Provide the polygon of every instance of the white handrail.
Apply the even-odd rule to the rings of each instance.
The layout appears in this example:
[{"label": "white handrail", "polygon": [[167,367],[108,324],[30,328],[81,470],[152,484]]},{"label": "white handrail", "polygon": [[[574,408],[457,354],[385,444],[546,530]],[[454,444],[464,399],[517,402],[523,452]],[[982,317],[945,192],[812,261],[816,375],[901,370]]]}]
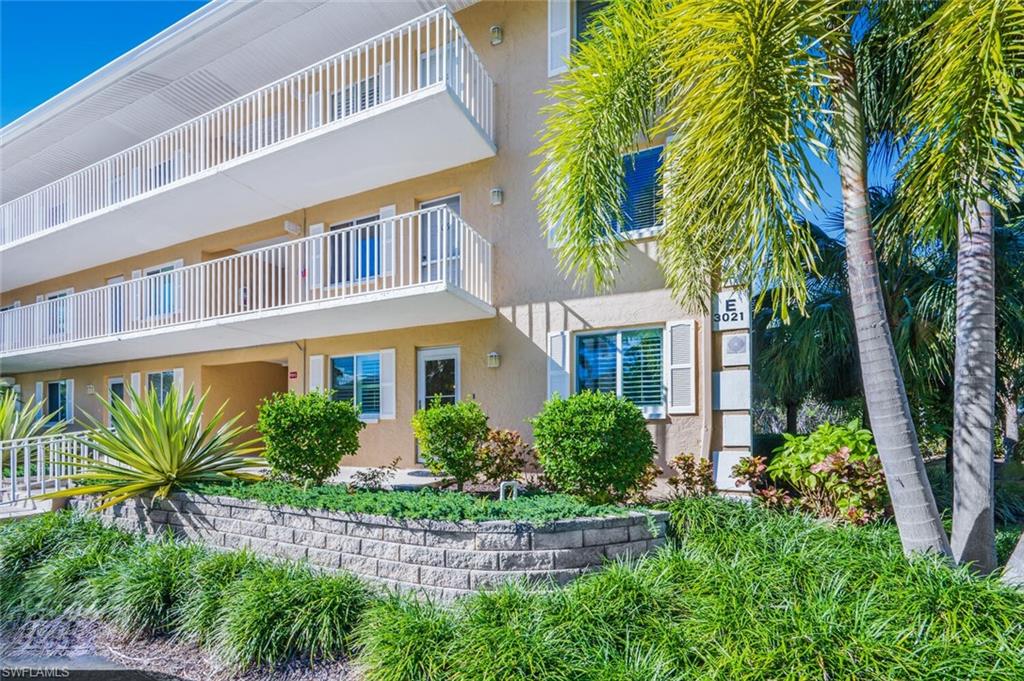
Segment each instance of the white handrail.
[{"label": "white handrail", "polygon": [[0,245],[10,244],[220,167],[264,149],[364,113],[443,83],[461,102],[489,139],[493,139],[493,82],[449,10],[443,6],[199,116],[176,127],[0,206]]},{"label": "white handrail", "polygon": [[0,353],[23,352],[105,337],[117,337],[136,332],[161,329],[315,303],[438,283],[458,288],[484,302],[491,304],[491,244],[446,206],[439,206],[270,246],[0,312]]},{"label": "white handrail", "polygon": [[26,501],[42,494],[68,488],[73,484],[61,477],[76,472],[72,456],[86,456],[91,454],[90,447],[77,439],[71,434],[63,433],[10,440],[0,441],[0,507]]}]

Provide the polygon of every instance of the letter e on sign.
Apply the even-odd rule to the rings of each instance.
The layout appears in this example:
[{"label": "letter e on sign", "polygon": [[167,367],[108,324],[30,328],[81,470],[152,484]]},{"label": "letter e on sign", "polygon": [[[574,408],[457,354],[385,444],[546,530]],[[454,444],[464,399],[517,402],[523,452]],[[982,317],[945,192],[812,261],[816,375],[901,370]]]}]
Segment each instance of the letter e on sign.
[{"label": "letter e on sign", "polygon": [[718,291],[713,298],[712,311],[712,331],[720,331],[750,328],[750,302],[747,290],[736,290]]}]

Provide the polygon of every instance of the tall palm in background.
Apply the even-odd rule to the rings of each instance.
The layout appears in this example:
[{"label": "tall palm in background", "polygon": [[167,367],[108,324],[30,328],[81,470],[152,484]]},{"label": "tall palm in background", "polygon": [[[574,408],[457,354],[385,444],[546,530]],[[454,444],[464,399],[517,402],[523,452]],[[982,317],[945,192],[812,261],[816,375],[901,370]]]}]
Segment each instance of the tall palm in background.
[{"label": "tall palm in background", "polygon": [[928,481],[886,314],[870,212],[866,165],[870,143],[869,118],[887,110],[877,99],[887,91],[862,73],[866,65],[882,75],[900,71],[902,61],[870,65],[887,53],[863,50],[872,31],[887,28],[865,2],[773,0],[626,0],[614,3],[599,16],[588,40],[577,48],[566,78],[553,86],[540,153],[544,156],[537,190],[542,220],[551,227],[562,269],[603,288],[611,284],[626,246],[612,226],[622,223],[623,165],[620,154],[641,139],[673,133],[665,146],[662,176],[664,190],[659,256],[669,287],[684,304],[705,304],[714,281],[762,282],[773,293],[775,310],[785,319],[789,300],[804,306],[808,296],[806,273],[814,269],[817,249],[812,231],[799,215],[817,200],[818,183],[810,156],[816,154],[835,161],[841,180],[848,277],[865,398],[888,483],[904,551],[951,552]]},{"label": "tall palm in background", "polygon": [[994,207],[1005,209],[1024,181],[1020,136],[1024,133],[1024,3],[1020,0],[946,0],[912,38],[915,45],[914,73],[902,122],[906,141],[901,180],[906,191],[907,219],[926,238],[939,237],[958,244],[955,379],[953,442],[954,466],[954,506],[952,546],[957,562],[971,562],[979,571],[988,573],[996,568],[994,540],[994,429],[996,421],[996,268]]}]

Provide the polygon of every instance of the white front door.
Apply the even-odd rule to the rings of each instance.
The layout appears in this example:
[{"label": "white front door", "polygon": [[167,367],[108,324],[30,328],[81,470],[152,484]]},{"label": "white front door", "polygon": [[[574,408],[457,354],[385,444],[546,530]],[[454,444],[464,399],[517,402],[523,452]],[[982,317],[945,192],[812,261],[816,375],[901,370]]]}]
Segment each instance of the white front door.
[{"label": "white front door", "polygon": [[420,349],[417,353],[417,408],[428,408],[436,397],[444,404],[452,404],[460,400],[460,352],[458,347]]}]

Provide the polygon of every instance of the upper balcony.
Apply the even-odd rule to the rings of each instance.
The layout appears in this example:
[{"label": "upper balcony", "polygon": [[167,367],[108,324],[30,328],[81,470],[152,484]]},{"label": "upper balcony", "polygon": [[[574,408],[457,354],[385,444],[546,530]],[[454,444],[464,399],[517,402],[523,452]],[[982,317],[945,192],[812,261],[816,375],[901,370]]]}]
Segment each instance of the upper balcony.
[{"label": "upper balcony", "polygon": [[228,103],[146,141],[0,206],[0,289],[7,290],[272,217],[312,205],[494,156],[494,83],[449,10],[440,8]]},{"label": "upper balcony", "polygon": [[491,301],[492,246],[447,206],[440,206],[282,243],[0,312],[0,365],[4,374],[284,342],[312,338],[494,317]]}]

